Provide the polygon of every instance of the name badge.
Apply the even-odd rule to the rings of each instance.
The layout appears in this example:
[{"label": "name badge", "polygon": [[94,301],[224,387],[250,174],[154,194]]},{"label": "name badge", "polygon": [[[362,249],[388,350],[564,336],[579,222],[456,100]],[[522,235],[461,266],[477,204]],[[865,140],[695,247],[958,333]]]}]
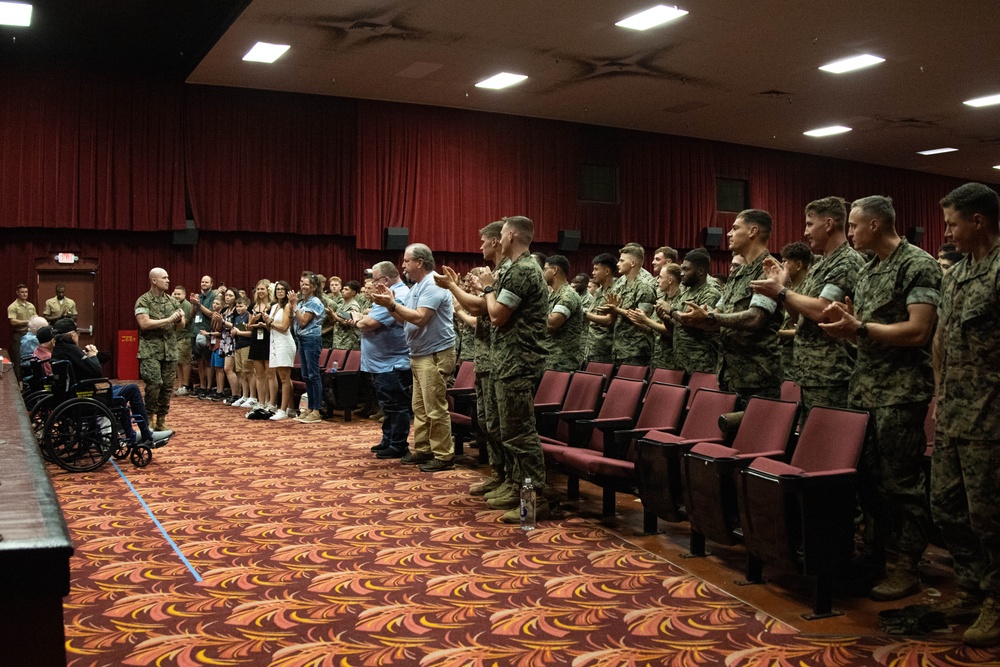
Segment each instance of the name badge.
[{"label": "name badge", "polygon": [[264,330],[262,329],[258,329],[257,332],[257,340],[263,340],[264,338]]},{"label": "name badge", "polygon": [[199,314],[195,316],[194,321],[196,323],[200,323],[202,320],[202,315]]}]

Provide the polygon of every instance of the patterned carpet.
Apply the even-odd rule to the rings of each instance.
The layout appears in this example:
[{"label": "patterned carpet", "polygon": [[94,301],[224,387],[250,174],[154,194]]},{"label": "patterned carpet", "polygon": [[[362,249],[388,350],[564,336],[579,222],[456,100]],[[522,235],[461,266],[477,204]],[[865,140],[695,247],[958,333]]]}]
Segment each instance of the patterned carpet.
[{"label": "patterned carpet", "polygon": [[[367,450],[377,437],[377,423],[331,420],[317,426],[246,421],[238,409],[186,398],[176,399],[169,420],[179,434],[141,471],[123,461],[120,474],[112,463],[94,473],[71,475],[49,468],[76,547],[71,594],[65,601],[68,663],[75,667],[105,665],[189,665],[303,667],[410,665],[426,667],[571,665],[575,667],[725,665],[731,666],[950,665],[1000,664],[1000,651],[970,650],[953,641],[842,637],[807,637],[591,522],[573,516],[544,523],[530,534],[499,522],[499,514],[464,492],[479,473],[462,469],[430,475],[395,462],[376,461]],[[144,502],[178,548],[178,554],[143,507]]]}]

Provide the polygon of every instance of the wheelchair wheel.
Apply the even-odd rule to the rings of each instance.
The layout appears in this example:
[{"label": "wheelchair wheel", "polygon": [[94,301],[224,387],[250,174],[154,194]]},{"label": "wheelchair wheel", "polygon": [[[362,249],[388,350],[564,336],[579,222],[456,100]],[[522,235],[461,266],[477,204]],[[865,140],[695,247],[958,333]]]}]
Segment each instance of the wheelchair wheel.
[{"label": "wheelchair wheel", "polygon": [[152,461],[152,449],[145,445],[138,445],[133,448],[129,457],[133,465],[138,468],[144,468]]},{"label": "wheelchair wheel", "polygon": [[47,397],[42,397],[31,409],[29,416],[30,424],[37,443],[38,443],[44,460],[50,462],[54,461],[44,445],[44,437],[46,424],[53,410],[57,404],[57,400],[52,394],[48,394]]},{"label": "wheelchair wheel", "polygon": [[46,423],[43,443],[53,461],[65,470],[72,472],[85,472],[94,470],[104,465],[117,446],[118,436],[113,414],[104,404],[90,398],[74,398],[59,405],[52,412]]},{"label": "wheelchair wheel", "polygon": [[126,438],[119,438],[117,445],[112,455],[117,460],[121,460],[129,457],[133,448]]},{"label": "wheelchair wheel", "polygon": [[40,402],[45,398],[52,395],[51,391],[40,390],[31,392],[24,397],[24,403],[29,412]]}]

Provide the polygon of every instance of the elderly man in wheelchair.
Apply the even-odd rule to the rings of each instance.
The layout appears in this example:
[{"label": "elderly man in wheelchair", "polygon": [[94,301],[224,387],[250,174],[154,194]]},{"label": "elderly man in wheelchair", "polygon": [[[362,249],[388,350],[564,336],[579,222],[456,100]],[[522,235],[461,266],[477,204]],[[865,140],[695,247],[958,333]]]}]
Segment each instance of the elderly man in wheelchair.
[{"label": "elderly man in wheelchair", "polygon": [[[166,445],[173,431],[150,431],[147,414],[139,388],[134,384],[112,386],[104,376],[95,346],[80,347],[76,324],[65,318],[52,325],[56,343],[52,351],[52,360],[69,364],[52,363],[54,379],[50,384],[52,397],[33,408],[33,421],[40,421],[44,417],[43,449],[51,459],[67,470],[78,471],[92,470],[102,466],[111,455],[121,458],[128,456],[137,467],[148,465],[152,457],[151,449]],[[137,441],[133,423],[140,429]],[[34,413],[39,410],[44,413],[36,420]]]}]

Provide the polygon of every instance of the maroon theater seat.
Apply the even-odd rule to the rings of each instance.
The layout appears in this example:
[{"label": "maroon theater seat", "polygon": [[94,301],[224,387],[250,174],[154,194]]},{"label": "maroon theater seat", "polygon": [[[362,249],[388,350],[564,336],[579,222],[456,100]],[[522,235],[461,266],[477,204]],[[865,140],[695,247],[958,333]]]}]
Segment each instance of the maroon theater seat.
[{"label": "maroon theater seat", "polygon": [[867,429],[869,416],[866,412],[814,406],[807,417],[790,463],[760,456],[738,474],[737,491],[743,539],[748,551],[748,580],[761,583],[763,563],[781,565],[817,579],[814,613],[804,616],[809,619],[834,615],[832,608],[833,575],[850,563],[854,547],[854,519],[856,484],[856,467]]},{"label": "maroon theater seat", "polygon": [[736,497],[736,475],[738,470],[748,465],[757,457],[779,458],[784,456],[798,420],[799,408],[798,403],[754,396],[750,398],[739,425],[738,431],[731,447],[706,442],[695,444],[682,460],[682,484],[688,521],[691,527],[691,555],[705,556],[705,538],[721,544],[732,545],[740,543],[739,513]]}]

